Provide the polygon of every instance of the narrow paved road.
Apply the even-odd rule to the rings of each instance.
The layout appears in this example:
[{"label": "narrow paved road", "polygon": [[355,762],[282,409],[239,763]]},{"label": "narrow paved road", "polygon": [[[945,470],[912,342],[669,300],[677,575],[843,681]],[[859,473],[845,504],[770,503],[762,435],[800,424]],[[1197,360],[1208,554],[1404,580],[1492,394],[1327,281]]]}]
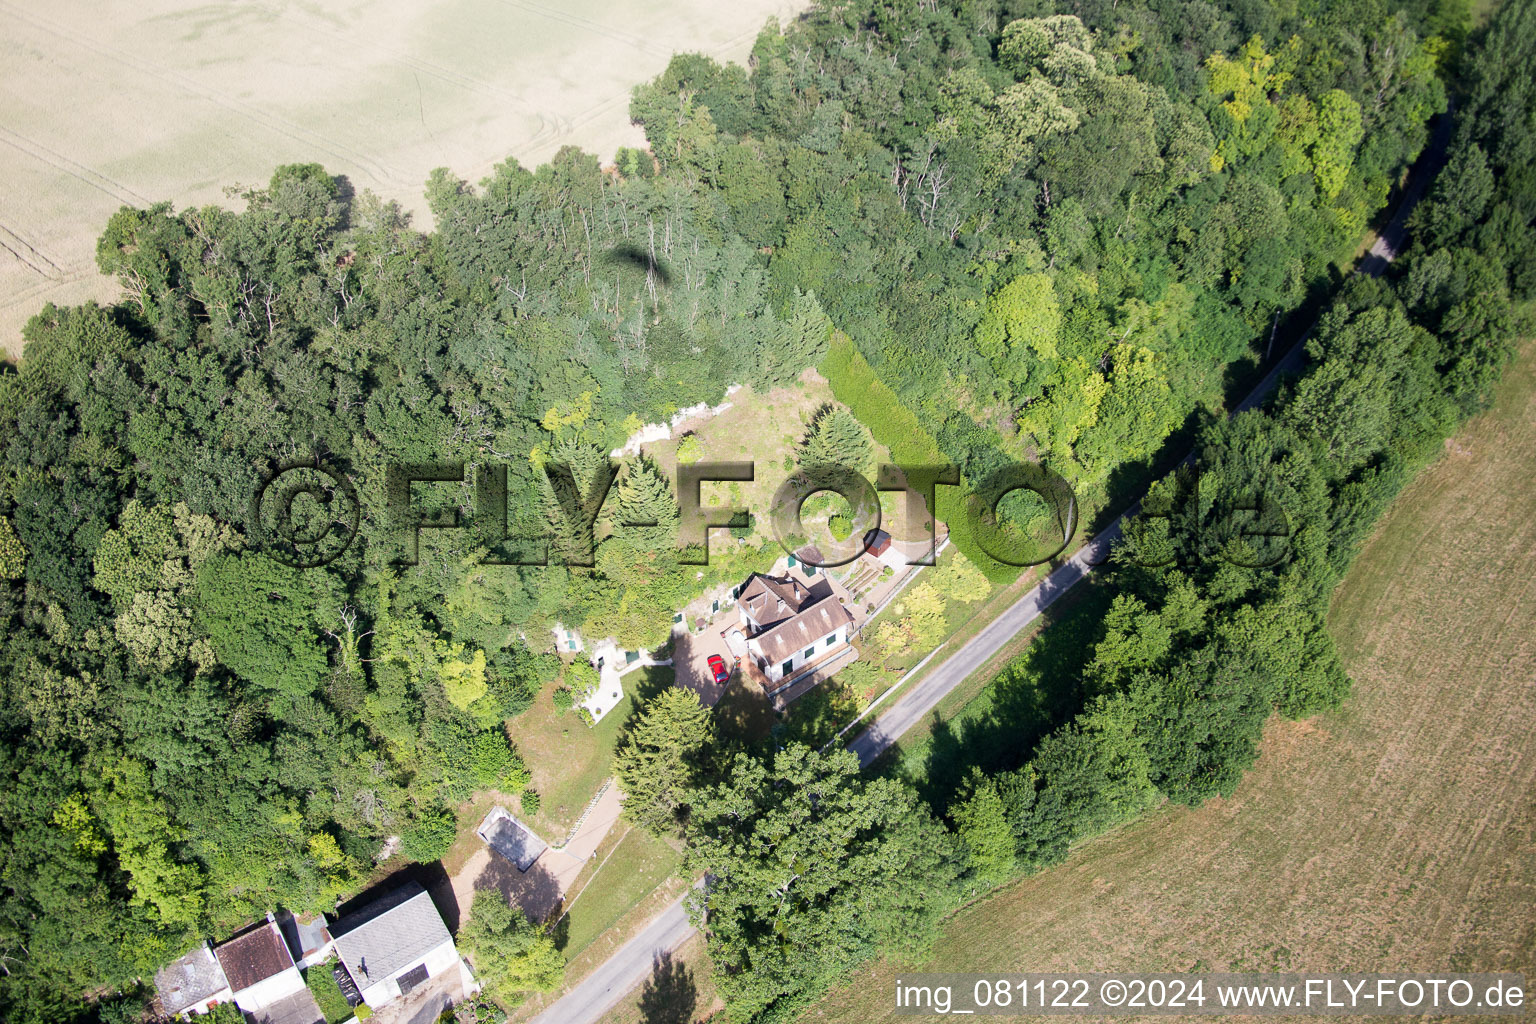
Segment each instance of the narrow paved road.
[{"label": "narrow paved road", "polygon": [[650,921],[641,933],[625,945],[568,993],[535,1018],[536,1024],[589,1024],[596,1021],[630,991],[640,984],[663,955],[675,949],[695,933],[682,899],[678,899]]},{"label": "narrow paved road", "polygon": [[[865,767],[870,764],[935,707],[951,691],[986,662],[1106,558],[1133,506],[916,684],[896,699],[874,724],[848,745]],[[685,896],[667,907],[640,933],[573,989],[534,1019],[534,1024],[593,1024],[625,995],[644,981],[661,955],[676,948],[695,933],[684,907]],[[1440,117],[1434,136],[1417,164],[1393,217],[1357,268],[1360,272],[1378,277],[1402,249],[1407,218],[1444,162],[1453,127],[1450,114]],[[1299,372],[1304,362],[1307,331],[1233,410],[1233,414],[1259,406],[1275,389],[1284,376]]]},{"label": "narrow paved road", "polygon": [[875,723],[848,745],[866,767],[936,707],[940,700],[990,659],[1017,634],[1032,624],[1052,603],[1089,574],[1094,566],[1103,562],[1120,533],[1122,516],[1084,545],[1076,554],[1049,574],[1040,584],[1016,601],[963,646],[897,698]]},{"label": "narrow paved road", "polygon": [[[1031,625],[1048,606],[1105,560],[1114,541],[1119,537],[1124,516],[1135,512],[1135,505],[1107,527],[944,662],[897,699],[876,722],[849,745],[866,767],[934,708],[939,701],[998,652],[1015,634]],[[1404,244],[1407,219],[1443,163],[1452,130],[1452,118],[1449,113],[1438,120],[1433,136],[1417,164],[1394,214],[1358,267],[1360,272],[1380,277]],[[1305,345],[1310,328],[1233,409],[1233,415],[1257,407],[1270,396],[1285,376],[1299,373],[1305,361]]]}]

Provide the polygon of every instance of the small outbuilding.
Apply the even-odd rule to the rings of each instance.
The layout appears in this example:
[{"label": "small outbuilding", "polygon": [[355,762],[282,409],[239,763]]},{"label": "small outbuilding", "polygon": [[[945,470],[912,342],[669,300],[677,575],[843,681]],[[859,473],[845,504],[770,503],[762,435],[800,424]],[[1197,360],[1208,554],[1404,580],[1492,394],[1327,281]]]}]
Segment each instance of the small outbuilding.
[{"label": "small outbuilding", "polygon": [[526,872],[547,848],[547,844],[505,808],[498,805],[490,811],[477,829],[477,835],[494,851],[512,863],[521,872]]},{"label": "small outbuilding", "polygon": [[234,994],[210,945],[202,944],[156,972],[155,984],[164,1013],[185,1017],[191,1014],[207,1013],[217,1004],[232,1001]]}]

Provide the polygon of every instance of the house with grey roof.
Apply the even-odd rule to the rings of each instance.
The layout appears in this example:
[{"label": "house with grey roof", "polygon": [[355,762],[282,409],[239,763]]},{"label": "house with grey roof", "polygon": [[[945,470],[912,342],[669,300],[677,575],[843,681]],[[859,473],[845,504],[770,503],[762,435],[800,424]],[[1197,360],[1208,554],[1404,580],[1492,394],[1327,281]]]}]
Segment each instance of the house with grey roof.
[{"label": "house with grey roof", "polygon": [[184,1017],[208,1012],[217,1004],[232,1001],[234,993],[211,947],[206,943],[197,947],[155,973],[155,984],[162,1008],[166,1014]]},{"label": "house with grey roof", "polygon": [[809,584],[791,575],[777,577],[755,573],[740,590],[738,604],[748,653],[771,683],[786,679],[797,669],[824,659],[828,653],[850,643],[854,619],[825,578]]},{"label": "house with grey roof", "polygon": [[428,893],[418,884],[413,882],[335,922],[328,929],[338,958],[366,1004],[375,1010],[449,972],[461,972],[461,960],[452,938]]}]

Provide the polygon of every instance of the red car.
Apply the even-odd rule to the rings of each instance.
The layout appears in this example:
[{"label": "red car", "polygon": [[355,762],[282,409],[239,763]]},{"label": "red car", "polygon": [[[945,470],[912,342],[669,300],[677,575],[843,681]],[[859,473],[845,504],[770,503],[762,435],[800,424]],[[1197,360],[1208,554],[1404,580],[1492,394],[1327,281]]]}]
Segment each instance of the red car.
[{"label": "red car", "polygon": [[723,684],[728,680],[730,673],[723,658],[717,654],[709,656],[707,660],[709,667],[712,671],[715,683],[719,684]]}]

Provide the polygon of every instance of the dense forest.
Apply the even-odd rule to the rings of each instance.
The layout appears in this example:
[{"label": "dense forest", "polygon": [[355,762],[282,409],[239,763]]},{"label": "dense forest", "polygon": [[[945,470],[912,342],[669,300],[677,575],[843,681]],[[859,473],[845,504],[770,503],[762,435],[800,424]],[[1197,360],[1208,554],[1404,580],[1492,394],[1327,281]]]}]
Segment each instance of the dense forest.
[{"label": "dense forest", "polygon": [[[284,166],[234,210],[123,209],[104,229],[97,260],[125,291],[114,307],[46,308],[28,325],[23,362],[0,373],[0,625],[0,774],[0,1016],[16,1021],[135,1020],[143,1005],[131,986],[203,936],[225,933],[273,907],[326,910],[362,886],[386,837],[401,835],[406,857],[434,861],[455,837],[454,807],[479,789],[518,790],[528,772],[505,726],[562,670],[547,629],[557,621],[631,645],[661,643],[670,610],[707,585],[771,564],[778,548],[762,529],[742,529],[698,568],[673,549],[676,498],[653,462],[624,460],[592,541],[578,501],[632,431],[742,384],[760,393],[819,365],[837,395],[899,461],[950,461],[975,480],[1010,460],[1040,460],[1097,507],[1116,498],[1117,474],[1150,464],[1176,430],[1199,424],[1201,488],[1191,511],[1134,529],[1111,582],[1115,593],[1059,729],[990,760],[943,790],[859,775],[850,755],[733,748],[675,696],[648,707],[618,759],[643,825],[686,836],[694,866],[712,873],[710,943],[734,1017],[784,1016],[859,959],[923,939],[958,901],[1163,798],[1194,801],[1232,787],[1270,710],[1299,715],[1340,701],[1348,687],[1321,622],[1328,594],[1379,510],[1487,392],[1536,280],[1530,79],[1536,36],[1530,5],[1512,2],[1472,41],[1457,3],[1140,1],[1072,4],[820,2],[792,25],[764,30],[747,69],[682,55],[632,99],[651,151],[621,150],[612,169],[573,149],[531,172],[510,160],[475,187],[439,170],[426,182],[433,231],[314,165]],[[361,537],[322,568],[292,569],[262,547],[249,502],[271,473],[295,462],[337,468],[353,484]],[[1456,68],[1464,75],[1450,162],[1414,222],[1414,249],[1386,282],[1338,276],[1426,143]],[[1259,357],[1288,313],[1328,301],[1307,372],[1267,411],[1216,417],[1230,377]],[[477,468],[410,491],[424,518],[461,516],[474,530],[423,530],[414,566],[389,544],[388,467],[444,463]],[[1223,532],[1256,490],[1268,492],[1292,524],[1291,556],[1278,571],[1196,556],[1248,543]],[[506,469],[510,519],[488,523],[476,499],[489,463]],[[941,500],[958,546],[998,579],[1018,571],[987,559]],[[495,564],[530,537],[551,554],[547,566]],[[897,403],[861,401],[860,374],[879,380]],[[1173,479],[1158,488],[1170,505],[1188,505]]]},{"label": "dense forest", "polygon": [[[1513,3],[1502,9],[1462,62],[1461,105],[1449,160],[1411,220],[1411,246],[1384,280],[1355,274],[1343,282],[1307,341],[1309,368],[1265,409],[1212,420],[1198,431],[1195,462],[1157,482],[1094,594],[1059,641],[1038,641],[996,681],[992,715],[952,742],[950,759],[921,778],[861,777],[850,752],[817,753],[798,745],[764,756],[715,753],[706,735],[679,810],[695,866],[717,880],[704,898],[716,982],[735,1020],[792,1020],[809,999],[870,955],[919,953],[953,909],[1001,881],[1062,861],[1072,846],[1165,800],[1194,804],[1232,789],[1256,756],[1261,727],[1274,711],[1297,718],[1341,703],[1350,687],[1323,622],[1330,596],[1374,522],[1416,470],[1438,454],[1452,431],[1483,404],[1518,334],[1528,331],[1536,282],[1530,250],[1536,218],[1535,7]],[[1047,694],[1064,721],[1037,740],[1028,737]],[[1267,506],[1283,511],[1284,531],[1262,528]]]}]

